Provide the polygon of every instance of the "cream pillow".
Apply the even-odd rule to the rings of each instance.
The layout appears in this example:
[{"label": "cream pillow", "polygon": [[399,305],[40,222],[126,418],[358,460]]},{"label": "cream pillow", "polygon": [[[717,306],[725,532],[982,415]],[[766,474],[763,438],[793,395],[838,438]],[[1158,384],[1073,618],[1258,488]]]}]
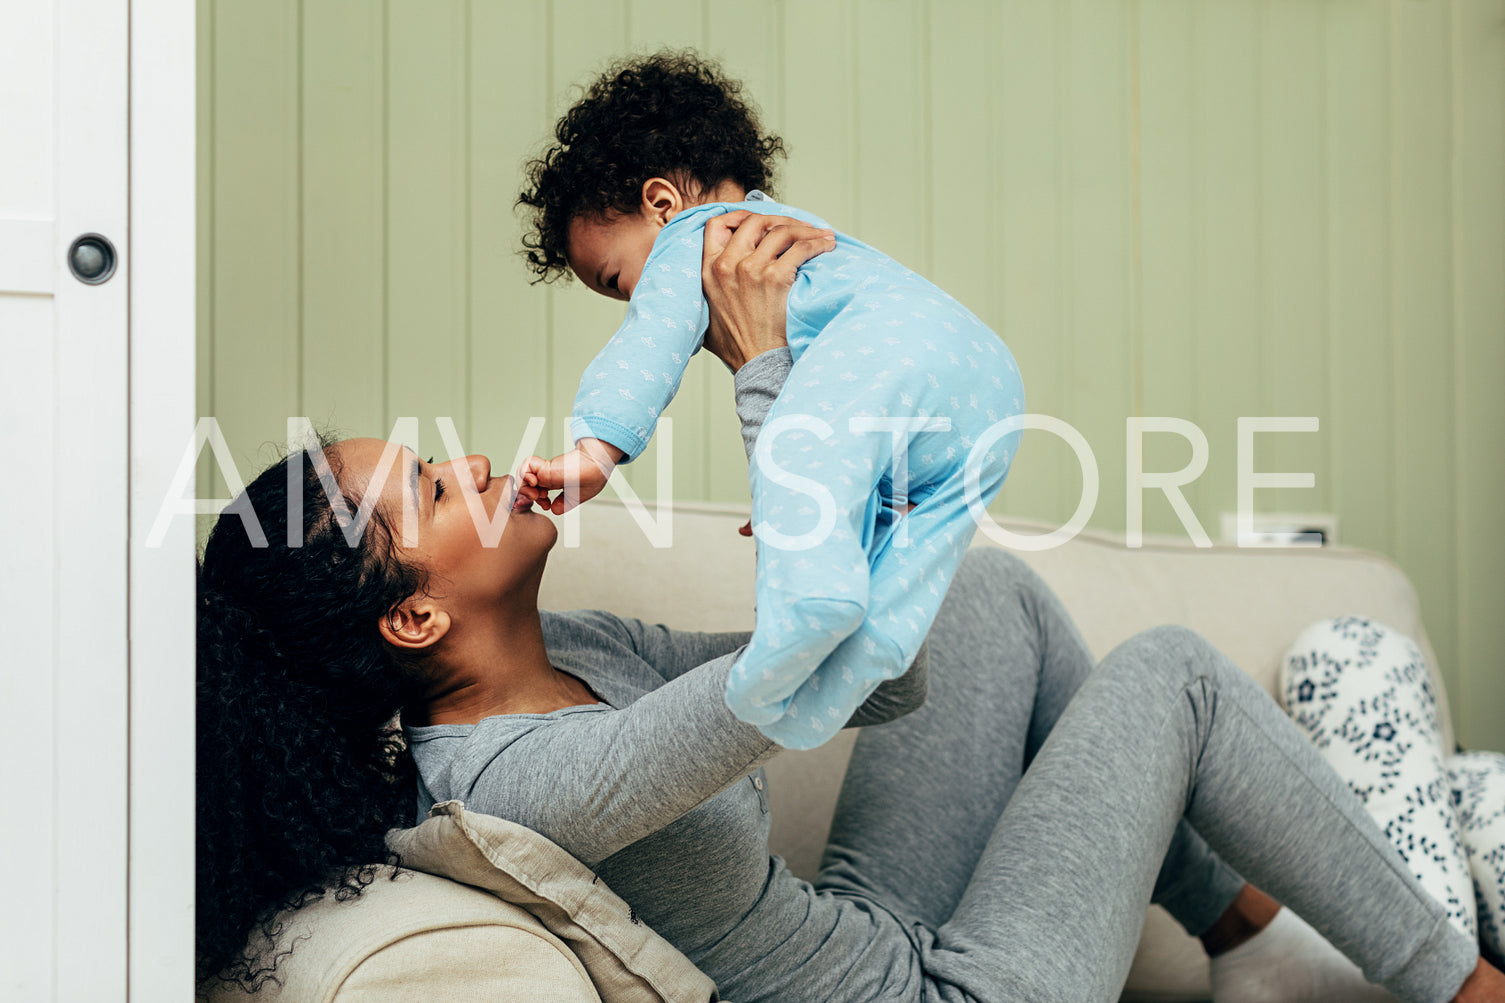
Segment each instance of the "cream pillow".
[{"label": "cream pillow", "polygon": [[502,899],[525,908],[572,949],[584,965],[604,1003],[707,1003],[719,1000],[714,983],[673,946],[635,916],[628,905],[573,856],[537,832],[513,822],[465,810],[464,802],[451,800],[434,805],[427,820],[413,829],[395,830],[387,835],[390,848],[401,856],[401,865],[490,891]]}]

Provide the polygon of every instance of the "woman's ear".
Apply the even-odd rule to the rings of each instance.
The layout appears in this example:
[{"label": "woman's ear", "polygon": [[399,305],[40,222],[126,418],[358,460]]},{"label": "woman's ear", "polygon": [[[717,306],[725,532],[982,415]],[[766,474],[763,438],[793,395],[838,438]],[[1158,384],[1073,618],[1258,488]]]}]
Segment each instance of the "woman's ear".
[{"label": "woman's ear", "polygon": [[661,177],[653,177],[644,182],[642,193],[642,214],[660,227],[665,225],[686,207],[684,195],[671,181]]},{"label": "woman's ear", "polygon": [[430,648],[448,632],[452,621],[448,613],[429,602],[410,600],[379,618],[378,628],[383,638],[394,646],[415,652]]}]

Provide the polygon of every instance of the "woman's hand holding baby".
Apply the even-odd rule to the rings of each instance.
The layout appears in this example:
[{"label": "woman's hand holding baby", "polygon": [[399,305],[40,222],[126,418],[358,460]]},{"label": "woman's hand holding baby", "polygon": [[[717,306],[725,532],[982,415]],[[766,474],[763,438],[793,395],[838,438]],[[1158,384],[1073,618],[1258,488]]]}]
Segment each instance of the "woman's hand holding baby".
[{"label": "woman's hand holding baby", "polygon": [[835,234],[789,217],[756,214],[743,210],[716,216],[706,223],[702,264],[702,286],[710,311],[710,323],[703,346],[735,372],[747,361],[767,351],[786,345],[786,302],[800,265],[835,247]]},{"label": "woman's hand holding baby", "polygon": [[[519,472],[521,483],[519,494],[525,497],[532,495],[535,503],[557,515],[561,515],[585,501],[590,500],[603,490],[615,466],[625,455],[621,449],[599,439],[585,438],[579,441],[575,449],[549,460],[535,455],[525,460]],[[551,501],[548,494],[551,490],[559,492]]]},{"label": "woman's hand holding baby", "polygon": [[[791,218],[740,211],[717,216],[706,224],[701,280],[710,312],[710,323],[703,345],[734,371],[757,355],[786,345],[786,302],[800,265],[835,246],[834,233]],[[532,455],[519,470],[519,494],[559,516],[602,492],[614,467],[625,456],[621,450],[599,439],[583,438],[573,450],[549,460]]]}]

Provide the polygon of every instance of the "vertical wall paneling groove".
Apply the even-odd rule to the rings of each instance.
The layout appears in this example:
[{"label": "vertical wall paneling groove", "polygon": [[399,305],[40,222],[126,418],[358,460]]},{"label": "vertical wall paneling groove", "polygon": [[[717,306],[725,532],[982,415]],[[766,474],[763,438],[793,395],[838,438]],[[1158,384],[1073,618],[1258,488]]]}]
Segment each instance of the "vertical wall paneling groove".
[{"label": "vertical wall paneling groove", "polygon": [[1201,426],[1209,441],[1209,461],[1195,510],[1210,535],[1217,533],[1222,512],[1233,512],[1236,502],[1236,418],[1242,415],[1264,415],[1259,380],[1259,128],[1258,124],[1259,50],[1256,26],[1258,7],[1253,1],[1197,5],[1199,35],[1192,86],[1198,96],[1191,126],[1203,171],[1202,200],[1193,217],[1198,227],[1197,283],[1204,308],[1196,332],[1199,366],[1192,397],[1194,408],[1189,416]]},{"label": "vertical wall paneling groove", "polygon": [[[1336,513],[1341,541],[1392,555],[1415,582],[1466,745],[1505,747],[1505,679],[1497,654],[1505,644],[1505,546],[1495,519],[1504,490],[1505,266],[1505,0],[1246,0],[1103,3],[1098,0],[752,0],[735,6],[707,0],[381,0],[199,0],[199,396],[202,412],[218,416],[244,477],[276,458],[288,415],[304,413],[344,434],[387,435],[396,416],[420,417],[420,449],[444,456],[432,419],[454,416],[465,448],[509,465],[530,416],[548,418],[539,452],[558,452],[581,370],[620,323],[623,308],[574,284],[536,287],[518,257],[521,165],[609,58],[668,45],[698,47],[723,60],[789,147],[776,192],[930,276],[1000,332],[1021,364],[1029,410],[1069,420],[1092,444],[1102,479],[1092,526],[1123,532],[1126,416],[1187,417],[1208,435],[1209,467],[1184,493],[1209,535],[1236,506],[1236,418],[1246,415],[1318,415],[1322,431],[1260,436],[1256,470],[1315,472],[1316,489],[1257,492],[1256,510]],[[747,502],[747,479],[728,372],[708,354],[693,360],[675,404],[675,498]],[[1029,432],[996,511],[1062,522],[1075,506],[1081,482],[1074,455],[1056,436]],[[1145,470],[1179,470],[1191,452],[1176,435],[1149,436]],[[623,473],[642,497],[654,496],[660,440]],[[1183,532],[1162,494],[1143,499],[1147,532]],[[198,468],[201,497],[226,494],[207,457]]]},{"label": "vertical wall paneling groove", "polygon": [[[548,296],[532,284],[520,256],[521,225],[513,204],[522,186],[522,164],[544,143],[551,121],[547,108],[553,93],[546,62],[528,56],[547,49],[548,35],[545,4],[501,5],[472,0],[468,40],[470,145],[468,167],[470,179],[468,261],[471,328],[469,386],[471,429],[466,448],[489,456],[498,475],[513,461],[531,417],[552,418],[548,364],[549,338]],[[551,456],[560,432],[546,425],[542,440],[531,450]]]},{"label": "vertical wall paneling groove", "polygon": [[[1186,416],[1193,413],[1199,354],[1193,310],[1193,197],[1190,101],[1195,89],[1191,86],[1192,24],[1196,4],[1179,2],[1140,4],[1137,13],[1137,148],[1135,237],[1140,336],[1140,410],[1146,416]],[[1186,467],[1192,455],[1192,445],[1175,433],[1146,434],[1143,459],[1145,472],[1173,472]],[[1146,531],[1185,534],[1163,491],[1148,491],[1143,500]],[[1195,483],[1181,490],[1191,502],[1199,498]],[[1123,450],[1122,444],[1103,442],[1103,449]]]},{"label": "vertical wall paneling groove", "polygon": [[851,225],[853,234],[914,270],[924,269],[923,150],[915,138],[924,132],[925,107],[916,98],[922,94],[923,54],[920,47],[923,37],[914,21],[920,5],[902,0],[878,0],[853,15],[854,164],[858,165],[851,183],[857,204]]},{"label": "vertical wall paneling groove", "polygon": [[1445,681],[1451,686],[1457,678],[1453,492],[1456,486],[1450,444],[1457,432],[1452,423],[1454,328],[1452,305],[1451,174],[1452,142],[1449,5],[1396,2],[1393,8],[1399,38],[1394,107],[1398,128],[1393,147],[1398,197],[1393,201],[1397,227],[1390,284],[1395,291],[1399,365],[1395,373],[1396,431],[1400,462],[1397,472],[1397,532],[1393,553],[1416,582]]},{"label": "vertical wall paneling groove", "polygon": [[[994,273],[988,255],[995,236],[992,211],[993,191],[989,170],[989,119],[978,114],[990,97],[988,81],[989,39],[976,26],[984,22],[987,5],[981,0],[932,0],[929,7],[928,104],[923,113],[932,137],[926,146],[930,162],[924,199],[928,223],[926,239],[931,263],[927,276],[981,318],[996,310],[991,300]],[[904,205],[896,203],[888,208],[889,213],[906,213]],[[973,239],[958,235],[975,230]]]},{"label": "vertical wall paneling groove", "polygon": [[[473,149],[474,125],[472,118],[474,69],[473,64],[473,0],[465,0],[461,17],[459,47],[461,103],[460,107],[461,129],[460,171],[463,177],[462,194],[457,207],[460,219],[459,259],[456,264],[456,275],[459,280],[459,309],[462,315],[463,353],[456,382],[463,395],[465,440],[461,446],[468,455],[475,452],[475,413],[471,375],[474,371],[473,264],[474,241],[473,214],[474,197],[472,168],[474,163]],[[508,463],[507,458],[498,458],[498,464]]]},{"label": "vertical wall paneling groove", "polygon": [[[391,237],[389,206],[391,202],[391,141],[390,112],[392,101],[391,49],[392,45],[390,0],[380,0],[381,56],[381,144],[383,171],[381,177],[381,281],[379,293],[382,303],[382,315],[380,345],[382,424],[386,424],[385,416],[390,413],[391,398],[390,387],[390,371],[392,352],[391,298],[392,278],[390,249]],[[385,432],[390,434],[390,426]]]},{"label": "vertical wall paneling groove", "polygon": [[[1136,68],[1130,65],[1128,40],[1136,34],[1133,5],[1099,5],[1086,0],[1075,0],[1057,30],[1066,29],[1057,59],[1067,73],[1062,118],[1065,141],[1061,163],[1065,286],[1057,343],[1047,344],[1067,385],[1062,416],[1078,429],[1096,453],[1101,485],[1094,522],[1123,528],[1125,512],[1124,417],[1139,410],[1134,367],[1139,353],[1138,297],[1129,265],[1136,257],[1133,251],[1131,165],[1132,125],[1129,99]],[[1062,522],[1074,508],[1082,480],[1075,459],[1063,443],[1051,444],[1068,465],[1057,512]]]},{"label": "vertical wall paneling groove", "polygon": [[1322,433],[1331,459],[1325,470],[1333,510],[1341,513],[1340,539],[1350,544],[1390,552],[1393,527],[1393,420],[1391,329],[1387,270],[1390,236],[1387,102],[1389,73],[1388,12],[1373,5],[1325,5],[1325,99],[1330,126],[1325,136],[1327,169],[1325,204],[1328,221],[1328,329],[1330,368],[1326,396],[1330,406]]},{"label": "vertical wall paneling groove", "polygon": [[304,0],[302,29],[301,240],[302,256],[302,411],[316,423],[346,434],[387,434],[383,403],[384,361],[380,348],[385,309],[381,282],[385,212],[383,193],[383,23],[381,6],[364,0]]},{"label": "vertical wall paneling groove", "polygon": [[[243,478],[247,479],[278,454],[267,445],[284,441],[286,416],[299,414],[299,260],[298,7],[296,0],[266,0],[258,4],[220,3],[214,13],[213,223],[213,405]],[[223,498],[223,482],[215,476],[216,493]]]},{"label": "vertical wall paneling groove", "polygon": [[1500,433],[1505,429],[1505,400],[1499,389],[1505,369],[1505,283],[1500,282],[1505,253],[1505,71],[1505,3],[1500,0],[1457,0],[1452,4],[1454,68],[1454,134],[1457,151],[1453,159],[1454,319],[1459,346],[1455,362],[1457,431],[1454,452],[1457,501],[1457,593],[1459,698],[1453,703],[1461,734],[1476,747],[1505,748],[1505,731],[1499,722],[1505,703],[1505,673],[1500,652],[1505,651],[1505,622],[1501,581],[1505,560],[1505,537],[1499,522],[1505,479]]},{"label": "vertical wall paneling groove", "polygon": [[[215,177],[214,163],[216,110],[214,4],[209,0],[198,0],[196,10],[196,70],[198,81],[196,107],[196,239],[198,251],[196,265],[196,397],[201,415],[215,415],[214,374],[214,266],[215,229],[214,225]],[[198,498],[224,497],[216,493],[212,462],[202,457],[196,466],[195,489]],[[196,518],[196,534],[200,540],[206,535],[214,517],[203,515]]]},{"label": "vertical wall paneling groove", "polygon": [[[996,240],[995,267],[996,307],[987,319],[1010,347],[1022,375],[1028,411],[1068,418],[1061,395],[1060,343],[1065,341],[1066,329],[1058,312],[1061,298],[1056,293],[1061,277],[1060,245],[1063,237],[1060,215],[1060,112],[1063,102],[1056,74],[1055,12],[1046,4],[999,5],[990,41],[989,70],[994,71],[988,180],[996,196],[988,228]],[[1064,444],[1042,433],[1025,433],[998,503],[1006,511],[1051,517],[1061,510],[1059,487],[1070,453]]]},{"label": "vertical wall paneling groove", "polygon": [[784,6],[785,100],[783,130],[790,151],[786,196],[789,201],[819,215],[838,229],[853,231],[857,212],[854,181],[860,166],[855,162],[854,111],[859,105],[853,91],[854,82],[850,0],[831,0],[821,3],[794,3]]},{"label": "vertical wall paneling groove", "polygon": [[[1268,416],[1322,416],[1325,401],[1322,290],[1324,271],[1321,183],[1321,8],[1304,0],[1280,0],[1262,9],[1261,176],[1264,180],[1262,213],[1263,358]],[[1302,472],[1323,470],[1321,433],[1275,433],[1256,437],[1257,471]],[[1322,511],[1326,479],[1318,478],[1315,489],[1280,489],[1255,493],[1256,511]]]},{"label": "vertical wall paneling groove", "polygon": [[418,442],[410,444],[424,456],[447,457],[433,419],[441,415],[454,418],[463,442],[468,439],[465,362],[466,207],[463,203],[465,172],[464,0],[390,0],[388,7],[388,114],[387,271],[392,280],[388,289],[387,417],[381,432],[384,436],[400,416],[420,417]]}]

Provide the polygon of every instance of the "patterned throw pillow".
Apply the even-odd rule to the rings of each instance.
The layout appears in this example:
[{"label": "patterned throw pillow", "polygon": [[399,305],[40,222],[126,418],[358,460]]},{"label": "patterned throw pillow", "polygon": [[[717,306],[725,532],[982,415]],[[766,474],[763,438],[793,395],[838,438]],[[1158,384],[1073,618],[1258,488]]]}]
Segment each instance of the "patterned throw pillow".
[{"label": "patterned throw pillow", "polygon": [[1505,754],[1493,752],[1467,752],[1448,758],[1447,766],[1476,892],[1481,943],[1498,958],[1505,958]]},{"label": "patterned throw pillow", "polygon": [[1437,709],[1425,659],[1413,640],[1375,621],[1355,616],[1320,621],[1302,632],[1283,658],[1280,687],[1288,715],[1306,732],[1335,771],[1346,780],[1422,884],[1445,907],[1452,924],[1476,941],[1475,895],[1444,760]]}]

